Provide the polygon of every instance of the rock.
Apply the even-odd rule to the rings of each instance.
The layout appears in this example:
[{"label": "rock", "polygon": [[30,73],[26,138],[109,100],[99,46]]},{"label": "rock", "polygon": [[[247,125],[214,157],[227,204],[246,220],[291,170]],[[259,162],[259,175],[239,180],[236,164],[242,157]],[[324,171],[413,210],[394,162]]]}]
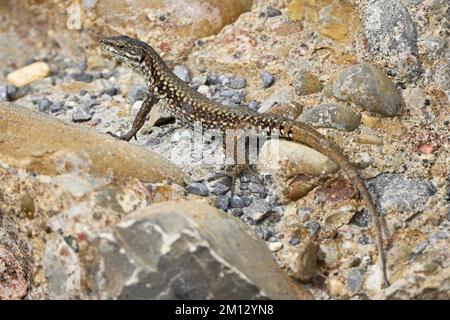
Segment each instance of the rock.
[{"label": "rock", "polygon": [[259,109],[260,105],[261,105],[260,102],[256,101],[251,101],[248,106],[250,109],[255,110],[255,111]]},{"label": "rock", "polygon": [[318,245],[314,241],[306,240],[299,245],[298,251],[298,255],[296,259],[296,269],[294,273],[295,278],[302,282],[306,282],[310,281],[315,274],[316,273]]},{"label": "rock", "polygon": [[15,97],[16,92],[18,91],[18,88],[14,86],[10,85],[3,85],[5,86],[0,86],[0,102],[3,101],[13,101]]},{"label": "rock", "polygon": [[269,242],[267,245],[270,251],[272,252],[276,252],[282,249],[283,245],[281,242]]},{"label": "rock", "polygon": [[38,103],[38,110],[41,112],[47,112],[53,104],[53,102],[46,98],[42,98]]},{"label": "rock", "polygon": [[403,77],[410,81],[417,79],[421,73],[421,66],[418,53],[417,40],[418,36],[415,24],[412,19],[408,11],[400,0],[380,0],[378,1],[370,1],[363,13],[362,18],[363,31],[368,45],[369,52],[382,61],[389,61],[396,71],[398,75]]},{"label": "rock", "polygon": [[317,93],[323,90],[323,86],[318,77],[311,73],[305,70],[301,70],[295,82],[295,93],[300,96],[304,96],[309,95],[316,93]]},{"label": "rock", "polygon": [[233,208],[244,208],[245,206],[244,200],[241,197],[237,196],[233,196],[230,200],[230,207]]},{"label": "rock", "polygon": [[183,175],[180,169],[160,156],[131,144],[122,142],[115,139],[88,129],[67,124],[44,116],[38,113],[7,103],[0,103],[0,142],[0,155],[7,155],[7,157],[0,157],[2,161],[14,167],[23,168],[27,170],[52,176],[57,174],[64,167],[77,168],[81,167],[94,176],[113,176],[119,180],[128,179],[133,177],[148,182],[156,182],[169,178],[183,186]]},{"label": "rock", "polygon": [[303,110],[303,106],[300,104],[296,102],[292,102],[288,104],[277,104],[273,105],[270,109],[266,111],[266,113],[271,114],[275,114],[279,116],[287,118],[292,120],[296,120],[301,114]]},{"label": "rock", "polygon": [[310,109],[303,113],[297,120],[311,125],[317,127],[324,127],[333,128],[341,130],[352,131],[358,128],[361,122],[361,115],[354,112],[352,108],[344,105],[332,104],[323,104],[316,107]]},{"label": "rock", "polygon": [[429,37],[431,38],[424,39],[423,45],[426,52],[431,59],[435,58],[442,53],[444,49],[446,44],[445,40],[441,37]]},{"label": "rock", "polygon": [[370,129],[372,128],[361,126],[361,131],[357,138],[357,142],[361,144],[381,145],[383,144],[383,140],[379,135],[376,130]]},{"label": "rock", "polygon": [[270,173],[274,177],[289,178],[301,173],[312,177],[321,175],[334,173],[339,169],[338,165],[328,158],[317,151],[304,145],[289,141],[283,140],[277,140],[273,139],[265,142],[261,150],[258,160],[258,167],[261,171]]},{"label": "rock", "polygon": [[209,195],[209,191],[207,187],[204,183],[196,182],[192,182],[194,183],[191,183],[186,186],[186,190],[190,193],[195,194],[201,196],[207,196]]},{"label": "rock", "polygon": [[216,207],[224,211],[227,211],[229,208],[229,197],[225,195],[218,195],[216,198]]},{"label": "rock", "polygon": [[[251,235],[245,225],[240,220],[202,203],[190,201],[177,201],[151,205],[145,209],[128,217],[110,231],[100,234],[92,239],[88,248],[82,253],[86,278],[85,292],[90,298],[103,299],[258,299],[264,298],[279,299],[308,299],[312,296],[303,289],[292,284],[284,273],[280,270],[264,242]],[[224,279],[217,281],[219,275]]]},{"label": "rock", "polygon": [[360,268],[356,268],[349,270],[347,274],[347,287],[349,291],[353,293],[357,293],[361,288],[363,284],[364,278],[364,270]]},{"label": "rock", "polygon": [[17,222],[11,220],[0,208],[0,276],[0,300],[12,300],[23,299],[28,293],[31,283],[30,283],[32,275],[31,261],[29,255],[28,244],[17,227]]},{"label": "rock", "polygon": [[72,115],[72,121],[75,122],[83,122],[88,121],[92,119],[92,117],[91,113],[82,108],[76,108]]},{"label": "rock", "polygon": [[51,70],[48,64],[44,62],[36,62],[19,69],[12,72],[7,75],[6,80],[10,83],[19,88],[23,87],[38,80],[42,79],[50,75]]},{"label": "rock", "polygon": [[288,185],[287,192],[287,196],[290,200],[295,201],[302,198],[308,194],[315,186],[315,185],[311,180],[311,178],[303,174],[298,174]]},{"label": "rock", "polygon": [[346,1],[338,1],[320,0],[316,1],[300,0],[291,0],[288,5],[288,15],[291,20],[305,20],[313,26],[321,35],[339,42],[347,43],[352,39],[356,37],[360,28],[359,17],[356,8],[350,3]]},{"label": "rock", "polygon": [[215,184],[212,192],[217,195],[222,195],[226,193],[231,189],[231,185],[232,179],[228,177],[224,177],[217,181]]},{"label": "rock", "polygon": [[269,19],[270,18],[277,16],[282,15],[282,14],[280,10],[272,6],[267,6],[266,11],[266,15]]},{"label": "rock", "polygon": [[402,114],[405,107],[402,96],[398,90],[388,78],[374,67],[368,64],[363,63],[352,65],[342,70],[328,83],[326,88],[327,94],[333,96],[342,101],[351,102],[361,107],[365,110],[386,116],[393,116]]},{"label": "rock", "polygon": [[450,59],[442,59],[436,64],[440,66],[438,67],[437,67],[435,71],[434,78],[435,82],[445,91],[446,91],[448,97],[450,97]]},{"label": "rock", "polygon": [[84,73],[75,73],[71,75],[72,79],[74,79],[74,80],[88,83],[92,82],[94,79],[93,75],[86,73],[82,72]]},{"label": "rock", "polygon": [[251,203],[249,207],[243,209],[244,214],[250,218],[254,221],[259,221],[265,218],[266,214],[270,211],[270,206],[267,202],[260,200],[262,201],[255,201]]},{"label": "rock", "polygon": [[200,85],[197,90],[199,93],[203,95],[209,99],[213,98],[212,97],[211,88],[206,85]]},{"label": "rock", "polygon": [[329,291],[329,294],[334,297],[338,297],[343,295],[344,293],[345,285],[339,280],[333,277],[329,281],[328,287]]},{"label": "rock", "polygon": [[134,104],[137,101],[141,101],[145,99],[147,93],[147,89],[144,85],[138,84],[134,84],[128,91],[128,102],[129,100],[130,104]]},{"label": "rock", "polygon": [[267,99],[262,103],[258,110],[258,112],[263,113],[267,112],[271,107],[277,104],[287,104],[291,102],[293,100],[294,96],[294,91],[292,87],[290,87],[286,86],[281,88],[276,91]]},{"label": "rock", "polygon": [[311,220],[305,223],[306,230],[307,229],[310,233],[310,235],[315,235],[321,228],[320,224],[316,221],[315,220]]},{"label": "rock", "polygon": [[431,182],[419,179],[409,179],[399,174],[381,174],[375,178],[368,180],[367,185],[374,199],[374,201],[379,210],[386,212],[390,210],[394,210],[398,212],[407,212],[409,216],[422,210],[429,197],[433,196],[436,192],[436,188]]},{"label": "rock", "polygon": [[268,72],[267,71],[263,71],[261,74],[262,86],[263,88],[267,88],[271,86],[274,82],[275,80],[273,76]]},{"label": "rock", "polygon": [[242,78],[243,77],[234,76],[229,79],[228,87],[232,89],[242,89],[246,87],[247,85],[246,79]]},{"label": "rock", "polygon": [[207,85],[208,76],[204,74],[201,75],[197,76],[192,78],[191,84],[195,86]]},{"label": "rock", "polygon": [[176,65],[173,70],[174,74],[178,76],[181,80],[187,83],[188,83],[191,81],[191,77],[190,72],[187,66],[185,65]]}]

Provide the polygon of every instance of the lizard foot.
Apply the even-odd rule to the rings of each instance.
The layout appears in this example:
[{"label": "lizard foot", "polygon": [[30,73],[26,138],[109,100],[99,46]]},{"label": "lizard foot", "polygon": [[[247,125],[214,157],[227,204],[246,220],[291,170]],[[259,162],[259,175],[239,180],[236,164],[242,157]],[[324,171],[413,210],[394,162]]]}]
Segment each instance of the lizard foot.
[{"label": "lizard foot", "polygon": [[128,133],[120,136],[115,134],[110,131],[108,131],[105,133],[117,139],[126,141],[130,141],[133,137],[137,140],[137,138],[136,133]]}]

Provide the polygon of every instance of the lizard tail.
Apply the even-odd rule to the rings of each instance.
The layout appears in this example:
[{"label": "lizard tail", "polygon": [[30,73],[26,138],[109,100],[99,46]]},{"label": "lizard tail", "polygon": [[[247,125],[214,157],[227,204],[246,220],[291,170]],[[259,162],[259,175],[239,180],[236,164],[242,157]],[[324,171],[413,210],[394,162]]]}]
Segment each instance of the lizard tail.
[{"label": "lizard tail", "polygon": [[386,263],[386,259],[383,246],[383,238],[381,230],[381,226],[375,205],[371,196],[363,180],[359,175],[358,171],[350,162],[339,147],[327,139],[315,130],[299,122],[284,122],[284,127],[282,131],[282,137],[286,138],[290,140],[304,144],[316,150],[325,155],[338,164],[352,182],[359,192],[365,202],[370,214],[374,227],[376,238],[376,244],[378,253],[380,260],[384,284],[387,288],[390,285],[387,276]]}]

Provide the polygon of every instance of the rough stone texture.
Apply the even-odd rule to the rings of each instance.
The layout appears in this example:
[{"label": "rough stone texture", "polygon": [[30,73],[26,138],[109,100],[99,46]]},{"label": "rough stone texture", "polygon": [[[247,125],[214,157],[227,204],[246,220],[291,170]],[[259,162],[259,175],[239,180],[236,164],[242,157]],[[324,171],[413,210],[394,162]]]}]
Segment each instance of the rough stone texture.
[{"label": "rough stone texture", "polygon": [[16,224],[0,208],[0,300],[23,299],[27,294],[32,281],[31,266],[31,262],[28,244],[24,236],[19,230]]},{"label": "rough stone texture", "polygon": [[417,79],[421,72],[421,65],[418,54],[417,40],[418,36],[415,24],[407,10],[400,0],[371,0],[367,6],[362,17],[362,24],[370,53],[377,59],[382,59],[390,62],[392,66],[408,80],[413,80]]},{"label": "rough stone texture", "polygon": [[428,198],[436,193],[436,188],[431,182],[418,179],[410,179],[398,174],[383,174],[368,181],[368,189],[375,195],[374,200],[379,209],[385,211],[394,210],[400,212],[406,212],[410,215],[419,211],[423,208]]},{"label": "rough stone texture", "polygon": [[307,123],[317,127],[328,127],[337,129],[342,130],[352,131],[358,128],[360,124],[361,120],[361,115],[354,112],[353,109],[347,106],[335,104],[323,104],[308,110],[301,115],[298,120],[299,121]]},{"label": "rough stone texture", "polygon": [[167,160],[133,145],[81,128],[74,127],[15,106],[11,104],[1,103],[0,108],[0,125],[2,129],[0,133],[0,154],[2,154],[2,160],[14,166],[49,175],[54,175],[60,172],[76,170],[85,170],[94,175],[106,175],[110,174],[119,179],[127,179],[131,177],[137,177],[143,181],[154,182],[169,178],[182,184],[183,178],[182,172]]},{"label": "rough stone texture", "polygon": [[294,286],[277,266],[263,242],[254,237],[240,221],[218,210],[200,203],[185,202],[170,202],[151,206],[116,225],[113,231],[104,232],[91,239],[89,248],[82,253],[84,269],[89,296],[93,298],[142,299],[271,299],[310,299],[311,295],[304,290]]},{"label": "rough stone texture", "polygon": [[354,103],[365,110],[387,116],[393,116],[402,114],[405,107],[403,99],[400,93],[391,81],[376,68],[368,64],[363,63],[349,66],[338,73],[333,80],[329,82],[326,89],[328,94],[333,96],[340,100]]}]

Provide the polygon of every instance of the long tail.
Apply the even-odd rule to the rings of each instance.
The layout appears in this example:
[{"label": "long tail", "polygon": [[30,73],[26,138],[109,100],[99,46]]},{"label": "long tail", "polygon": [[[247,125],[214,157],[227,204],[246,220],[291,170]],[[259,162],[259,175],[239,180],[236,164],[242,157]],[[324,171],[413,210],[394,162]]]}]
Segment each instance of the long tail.
[{"label": "long tail", "polygon": [[350,179],[357,189],[364,200],[371,216],[374,226],[376,237],[376,243],[378,252],[380,259],[384,283],[387,287],[390,285],[387,277],[386,264],[386,259],[383,246],[383,238],[379,218],[371,196],[361,177],[359,175],[357,170],[350,162],[339,147],[327,139],[315,130],[299,122],[284,122],[283,127],[282,136],[290,140],[304,144],[316,150],[325,155],[337,163]]}]

